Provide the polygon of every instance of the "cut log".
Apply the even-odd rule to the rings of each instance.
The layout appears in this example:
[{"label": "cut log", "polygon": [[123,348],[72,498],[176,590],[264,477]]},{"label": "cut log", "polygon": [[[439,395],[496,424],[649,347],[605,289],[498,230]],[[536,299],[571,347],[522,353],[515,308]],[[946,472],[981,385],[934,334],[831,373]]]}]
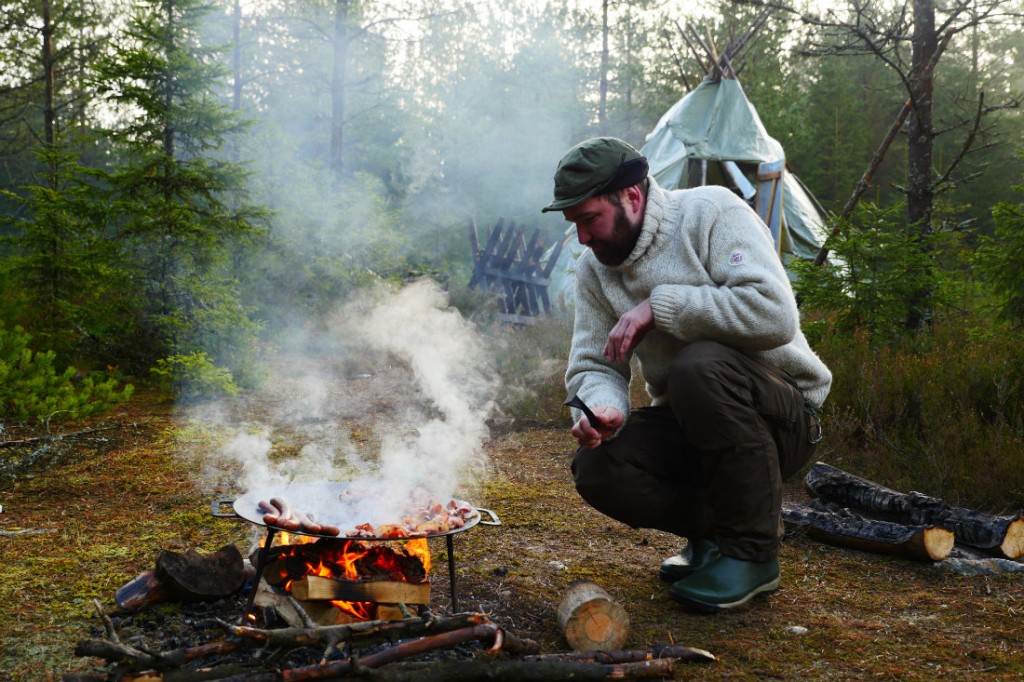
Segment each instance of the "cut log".
[{"label": "cut log", "polygon": [[118,607],[131,611],[138,611],[164,600],[167,596],[167,592],[162,582],[158,579],[154,570],[149,570],[142,573],[116,591],[115,596],[115,602]]},{"label": "cut log", "polygon": [[572,583],[563,598],[557,612],[557,621],[566,640],[573,649],[578,651],[613,650],[621,649],[629,635],[629,618],[624,608],[612,599],[604,589],[590,581],[580,580]]},{"label": "cut log", "polygon": [[293,596],[301,601],[322,600],[334,600],[368,602],[395,604],[428,604],[430,597],[430,583],[411,583],[391,581],[349,581],[317,576],[306,576],[292,582],[291,589]]},{"label": "cut log", "polygon": [[169,595],[183,601],[199,601],[222,598],[238,591],[246,580],[245,561],[236,546],[228,544],[210,555],[202,555],[192,548],[183,554],[164,549],[157,559],[155,573],[157,578],[165,587]]},{"label": "cut log", "polygon": [[947,529],[931,526],[910,526],[864,517],[849,509],[814,500],[811,505],[784,505],[782,512],[784,522],[805,528],[808,536],[834,545],[922,561],[941,561],[951,553],[955,542],[953,533]]},{"label": "cut log", "polygon": [[993,515],[969,509],[952,506],[942,500],[918,492],[902,493],[856,476],[819,461],[811,467],[804,479],[806,488],[811,495],[870,516],[911,526],[937,526],[952,531],[957,541],[967,545],[980,548],[1005,558],[1018,559],[1024,556],[1024,521],[1020,513],[1009,515]]}]

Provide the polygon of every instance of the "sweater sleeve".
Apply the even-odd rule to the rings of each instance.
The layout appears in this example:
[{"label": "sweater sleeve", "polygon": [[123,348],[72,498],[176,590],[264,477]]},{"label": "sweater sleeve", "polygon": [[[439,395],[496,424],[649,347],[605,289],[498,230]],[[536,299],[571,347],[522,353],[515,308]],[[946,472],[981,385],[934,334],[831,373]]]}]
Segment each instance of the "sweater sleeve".
[{"label": "sweater sleeve", "polygon": [[[629,390],[630,370],[628,357],[624,362],[611,363],[602,353],[610,331],[618,319],[602,294],[600,283],[592,265],[586,264],[582,257],[578,264],[576,278],[576,304],[574,328],[565,378],[568,395],[577,394],[591,408],[606,406],[618,409],[626,416],[629,412]],[[574,418],[579,416],[574,409]]]},{"label": "sweater sleeve", "polygon": [[702,199],[684,219],[684,229],[697,230],[706,235],[705,253],[702,259],[710,281],[702,284],[665,284],[654,287],[650,296],[656,327],[686,342],[713,339],[741,349],[754,351],[772,349],[790,342],[799,331],[799,315],[791,286],[768,232],[755,212],[739,201],[728,201],[724,206]]}]

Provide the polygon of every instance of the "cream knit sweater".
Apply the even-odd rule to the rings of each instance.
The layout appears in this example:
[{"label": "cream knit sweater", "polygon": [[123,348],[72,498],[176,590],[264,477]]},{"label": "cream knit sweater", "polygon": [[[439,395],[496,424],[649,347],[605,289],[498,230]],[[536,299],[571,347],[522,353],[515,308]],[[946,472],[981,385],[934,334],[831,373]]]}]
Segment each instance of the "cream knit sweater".
[{"label": "cream knit sweater", "polygon": [[577,261],[575,323],[566,377],[569,396],[576,392],[590,407],[611,406],[629,415],[630,361],[611,363],[601,354],[609,333],[620,316],[649,297],[656,325],[634,349],[653,405],[667,404],[668,369],[675,355],[686,344],[700,340],[713,340],[765,360],[790,374],[810,403],[820,407],[828,394],[832,374],[809,346],[801,330],[795,297],[767,228],[754,211],[728,189],[716,186],[667,191],[651,181],[641,233],[631,254],[618,266],[601,265],[588,248]]}]

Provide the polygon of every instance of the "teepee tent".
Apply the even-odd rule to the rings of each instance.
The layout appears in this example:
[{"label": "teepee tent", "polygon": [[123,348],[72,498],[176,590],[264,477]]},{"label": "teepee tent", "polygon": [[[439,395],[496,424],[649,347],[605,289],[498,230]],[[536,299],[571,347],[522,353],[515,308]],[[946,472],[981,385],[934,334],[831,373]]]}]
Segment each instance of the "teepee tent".
[{"label": "teepee tent", "polygon": [[739,81],[734,78],[713,79],[709,77],[667,111],[647,138],[641,150],[650,163],[651,173],[662,186],[668,188],[691,187],[706,184],[719,184],[731,187],[752,204],[771,229],[783,261],[788,264],[793,258],[813,260],[825,238],[826,232],[821,210],[797,177],[785,168],[785,153],[780,143],[768,134],[755,109],[745,95]]}]

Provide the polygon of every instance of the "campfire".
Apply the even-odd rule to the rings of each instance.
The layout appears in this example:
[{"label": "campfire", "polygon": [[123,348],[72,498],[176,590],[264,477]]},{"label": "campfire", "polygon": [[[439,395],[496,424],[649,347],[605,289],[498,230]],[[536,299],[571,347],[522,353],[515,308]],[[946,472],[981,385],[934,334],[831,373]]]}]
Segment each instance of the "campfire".
[{"label": "campfire", "polygon": [[320,538],[282,532],[278,535],[279,544],[258,550],[264,553],[260,584],[254,602],[258,606],[272,606],[281,611],[280,595],[290,595],[315,622],[321,625],[343,624],[367,620],[394,620],[410,616],[410,608],[430,603],[430,552],[425,537],[396,542],[365,541],[356,539]]}]

